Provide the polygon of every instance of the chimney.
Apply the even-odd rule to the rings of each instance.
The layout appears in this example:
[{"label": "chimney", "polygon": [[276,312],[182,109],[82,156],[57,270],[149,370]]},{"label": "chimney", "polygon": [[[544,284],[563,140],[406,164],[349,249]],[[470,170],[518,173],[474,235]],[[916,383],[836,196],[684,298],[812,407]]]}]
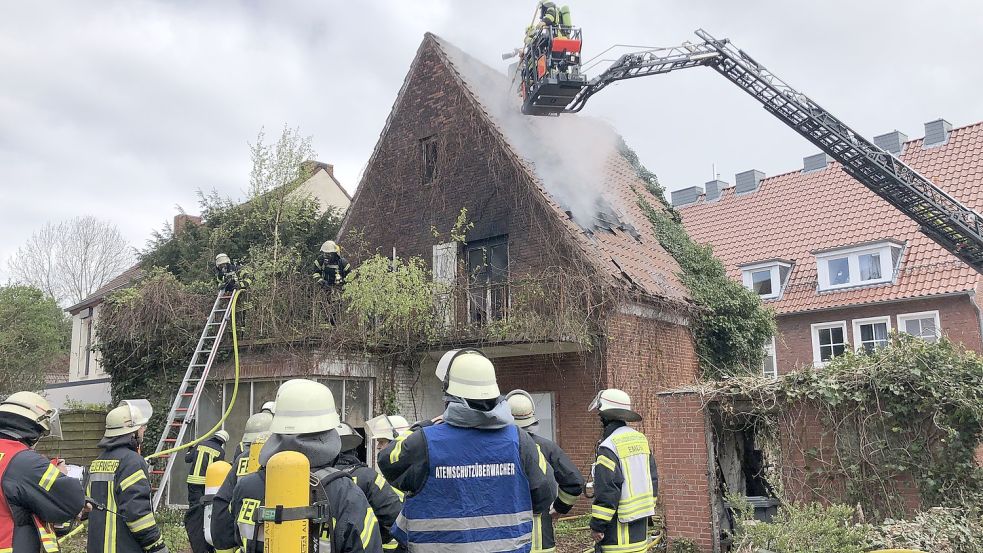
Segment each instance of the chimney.
[{"label": "chimney", "polygon": [[947,121],[941,118],[937,120],[925,123],[925,136],[923,144],[924,149],[945,144],[947,143],[953,126]]},{"label": "chimney", "polygon": [[905,134],[897,130],[889,133],[874,137],[874,141],[875,145],[888,152],[896,156],[901,154],[904,145],[908,138]]},{"label": "chimney", "polygon": [[713,201],[719,199],[723,190],[729,187],[729,184],[723,181],[716,179],[705,183],[706,190],[705,201]]},{"label": "chimney", "polygon": [[177,235],[184,231],[185,228],[189,225],[197,225],[201,223],[201,217],[181,213],[174,216],[172,228],[173,235]]},{"label": "chimney", "polygon": [[314,175],[319,169],[323,169],[334,179],[333,166],[334,165],[314,160],[308,160],[301,163],[302,170],[310,175]]},{"label": "chimney", "polygon": [[764,173],[760,171],[753,169],[735,174],[735,194],[744,194],[756,191],[764,177]]},{"label": "chimney", "polygon": [[699,197],[704,191],[702,187],[698,186],[694,186],[674,191],[671,192],[671,203],[673,207],[678,207],[688,205],[696,202]]},{"label": "chimney", "polygon": [[328,174],[330,176],[334,179],[334,171],[333,173],[334,168],[333,164],[323,163],[322,165],[325,170]]},{"label": "chimney", "polygon": [[803,172],[806,173],[817,171],[824,169],[828,166],[830,159],[826,153],[819,153],[803,158]]}]

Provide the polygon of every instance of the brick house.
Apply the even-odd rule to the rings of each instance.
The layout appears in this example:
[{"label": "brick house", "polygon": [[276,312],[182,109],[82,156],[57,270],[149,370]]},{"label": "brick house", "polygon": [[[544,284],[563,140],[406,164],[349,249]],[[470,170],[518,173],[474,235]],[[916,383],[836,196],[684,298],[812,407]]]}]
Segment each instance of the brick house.
[{"label": "brick house", "polygon": [[[638,204],[639,197],[659,205],[618,149],[619,137],[607,124],[586,117],[538,118],[522,116],[507,77],[432,34],[425,35],[366,168],[338,238],[343,245],[357,239],[383,255],[418,256],[432,266],[434,279],[462,285],[446,315],[449,327],[472,329],[424,350],[419,368],[399,367],[393,380],[399,408],[410,419],[430,418],[442,411],[440,386],[432,371],[441,353],[454,347],[478,346],[495,361],[503,391],[522,387],[534,395],[544,419],[541,431],[555,439],[587,474],[600,431],[596,416],[585,409],[598,390],[616,386],[628,391],[645,420],[637,426],[649,436],[661,469],[660,504],[665,506],[670,535],[690,537],[707,549],[712,547],[704,424],[699,404],[657,393],[696,382],[699,369],[687,320],[693,307],[677,275],[679,267],[658,242]],[[546,289],[542,303],[582,302],[585,293],[594,309],[587,311],[589,341],[566,339],[561,333],[489,335],[481,329],[516,318],[530,281]],[[471,225],[464,241],[448,241],[446,234],[464,208]]]},{"label": "brick house", "polygon": [[[838,163],[830,163],[824,153],[805,158],[803,169],[767,178],[756,170],[736,174],[734,187],[719,180],[672,193],[689,235],[701,243],[710,244],[732,278],[755,290],[777,315],[778,334],[768,348],[764,374],[785,373],[807,364],[820,364],[850,348],[873,348],[885,343],[890,331],[908,332],[933,341],[942,333],[972,350],[983,351],[979,297],[980,275],[918,230],[918,225],[844,172]],[[979,212],[983,210],[983,122],[955,129],[942,119],[925,123],[925,138],[910,140],[898,130],[875,138],[875,143],[914,168],[952,196]]]}]

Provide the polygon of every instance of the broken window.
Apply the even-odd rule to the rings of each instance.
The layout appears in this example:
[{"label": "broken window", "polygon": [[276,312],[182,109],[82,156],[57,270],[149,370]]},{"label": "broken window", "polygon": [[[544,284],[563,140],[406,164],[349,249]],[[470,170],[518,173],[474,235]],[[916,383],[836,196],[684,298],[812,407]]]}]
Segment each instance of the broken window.
[{"label": "broken window", "polygon": [[469,322],[480,324],[505,318],[508,305],[508,257],[507,236],[502,236],[486,240],[469,243],[466,249],[466,258],[468,274],[468,300]]},{"label": "broken window", "polygon": [[431,184],[437,179],[437,168],[438,144],[435,135],[421,140],[422,166],[421,179],[423,184]]}]

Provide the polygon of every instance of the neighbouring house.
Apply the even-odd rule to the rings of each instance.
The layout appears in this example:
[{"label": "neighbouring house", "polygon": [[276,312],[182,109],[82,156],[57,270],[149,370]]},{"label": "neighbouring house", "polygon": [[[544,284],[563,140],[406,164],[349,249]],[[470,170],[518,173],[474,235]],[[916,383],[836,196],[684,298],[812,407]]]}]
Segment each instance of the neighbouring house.
[{"label": "neighbouring house", "polygon": [[304,163],[304,168],[311,175],[289,195],[295,197],[307,196],[317,199],[322,213],[330,207],[335,208],[339,214],[344,214],[351,203],[351,196],[334,176],[334,165],[318,161],[309,161]]},{"label": "neighbouring house", "polygon": [[[850,349],[870,349],[886,344],[891,331],[906,332],[932,341],[943,334],[974,351],[983,352],[979,292],[981,281],[979,274],[919,231],[918,225],[846,173],[838,163],[831,162],[824,153],[804,158],[803,169],[767,178],[755,169],[736,174],[733,185],[718,180],[672,193],[673,204],[681,214],[688,233],[700,243],[711,245],[731,277],[755,291],[776,313],[778,333],[768,345],[762,372],[767,375],[783,374],[805,365],[820,365]],[[943,119],[925,123],[925,138],[910,140],[898,130],[875,138],[875,143],[912,167],[956,199],[981,213],[983,209],[983,122],[955,129]]]}]

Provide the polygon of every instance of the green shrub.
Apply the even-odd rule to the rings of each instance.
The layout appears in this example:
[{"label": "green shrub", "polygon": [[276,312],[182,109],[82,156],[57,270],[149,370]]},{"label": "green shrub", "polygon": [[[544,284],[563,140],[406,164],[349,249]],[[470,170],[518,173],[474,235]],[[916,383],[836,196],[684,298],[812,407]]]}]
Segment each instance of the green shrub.
[{"label": "green shrub", "polygon": [[983,553],[983,520],[980,504],[956,508],[934,508],[918,513],[913,519],[906,521],[885,520],[880,526],[871,527],[872,542],[879,548],[901,548],[922,550],[934,553]]},{"label": "green shrub", "polygon": [[735,507],[736,530],[733,550],[739,553],[755,553],[760,549],[778,553],[862,553],[867,550],[869,543],[867,530],[852,523],[853,509],[843,505],[822,506],[816,503],[802,506],[789,505],[781,507],[777,516],[769,523],[753,520],[753,511],[748,504],[730,499]]}]

